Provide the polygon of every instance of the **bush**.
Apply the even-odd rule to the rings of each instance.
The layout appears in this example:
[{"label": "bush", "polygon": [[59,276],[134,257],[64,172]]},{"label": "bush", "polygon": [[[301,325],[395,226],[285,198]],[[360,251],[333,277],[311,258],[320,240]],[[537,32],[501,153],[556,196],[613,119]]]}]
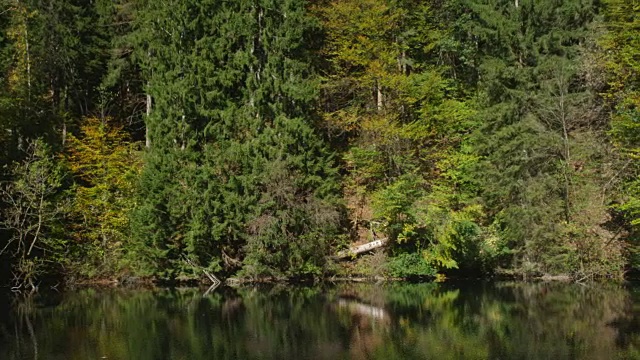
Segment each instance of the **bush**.
[{"label": "bush", "polygon": [[415,252],[413,253],[402,253],[394,257],[390,258],[387,264],[387,271],[390,276],[395,277],[407,278],[418,277],[434,277],[436,274],[436,269],[429,264],[419,252]]}]

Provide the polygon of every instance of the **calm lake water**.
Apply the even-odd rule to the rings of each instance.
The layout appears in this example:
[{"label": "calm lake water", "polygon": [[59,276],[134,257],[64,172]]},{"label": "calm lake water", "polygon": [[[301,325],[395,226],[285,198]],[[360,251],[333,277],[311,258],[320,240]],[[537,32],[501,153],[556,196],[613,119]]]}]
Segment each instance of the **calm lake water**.
[{"label": "calm lake water", "polygon": [[194,289],[152,290],[85,290],[60,294],[43,294],[27,299],[7,295],[0,298],[0,359],[83,359],[154,359],[431,359],[640,359],[640,287],[598,285],[499,283],[448,283],[444,284],[392,284],[384,285],[346,284],[315,288],[293,288],[287,287],[219,289],[203,298],[203,290]]}]

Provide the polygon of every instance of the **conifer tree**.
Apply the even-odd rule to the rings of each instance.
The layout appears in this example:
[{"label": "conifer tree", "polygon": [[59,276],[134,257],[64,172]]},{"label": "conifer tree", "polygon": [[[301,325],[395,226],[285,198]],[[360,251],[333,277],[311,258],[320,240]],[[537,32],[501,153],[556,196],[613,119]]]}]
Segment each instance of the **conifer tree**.
[{"label": "conifer tree", "polygon": [[640,115],[640,40],[637,34],[640,30],[640,4],[634,1],[626,1],[610,0],[605,2],[605,22],[608,32],[601,40],[603,46],[606,51],[605,65],[608,75],[608,89],[604,95],[612,107],[612,117],[611,122],[613,139],[626,158],[624,167],[622,171],[628,180],[624,186],[623,195],[623,203],[620,207],[629,217],[631,223],[635,225],[640,224],[640,183],[638,179],[638,169],[640,154],[640,126],[638,122]]},{"label": "conifer tree", "polygon": [[295,275],[296,271],[314,273],[321,269],[326,249],[325,242],[331,235],[329,222],[311,218],[336,191],[335,175],[325,148],[310,126],[311,102],[315,93],[304,46],[309,27],[304,1],[255,1],[231,2],[187,1],[162,3],[150,2],[141,8],[138,35],[146,39],[149,61],[141,65],[150,76],[148,89],[153,99],[153,110],[148,120],[151,144],[140,186],[142,196],[136,218],[138,236],[160,270],[179,271],[166,276],[177,276],[186,257],[202,266],[215,270],[235,268],[243,260],[249,275]]},{"label": "conifer tree", "polygon": [[596,138],[604,136],[604,131],[582,77],[580,57],[582,46],[587,40],[587,30],[598,10],[597,2],[569,1],[561,3],[549,1],[522,1],[517,5],[507,1],[471,1],[471,5],[481,62],[479,70],[483,126],[475,137],[478,153],[484,159],[479,164],[477,172],[481,181],[481,196],[503,240],[502,247],[513,255],[511,266],[530,273],[578,272],[618,275],[622,259],[619,244],[607,242],[613,235],[603,229],[609,218],[604,204],[594,200],[603,180],[602,158],[607,153],[606,144],[596,147],[592,145]]}]

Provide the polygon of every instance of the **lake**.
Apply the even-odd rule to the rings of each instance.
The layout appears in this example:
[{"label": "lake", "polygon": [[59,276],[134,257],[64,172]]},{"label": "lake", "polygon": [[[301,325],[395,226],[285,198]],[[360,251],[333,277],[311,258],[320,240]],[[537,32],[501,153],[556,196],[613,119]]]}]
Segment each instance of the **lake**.
[{"label": "lake", "polygon": [[89,289],[59,293],[44,293],[28,298],[6,294],[0,297],[0,359],[66,359],[154,359],[542,359],[640,359],[640,287],[630,285],[539,283],[506,283],[463,282],[411,284],[395,283],[381,285],[348,283],[319,287],[263,287],[219,288],[207,296],[201,289],[105,290]]}]

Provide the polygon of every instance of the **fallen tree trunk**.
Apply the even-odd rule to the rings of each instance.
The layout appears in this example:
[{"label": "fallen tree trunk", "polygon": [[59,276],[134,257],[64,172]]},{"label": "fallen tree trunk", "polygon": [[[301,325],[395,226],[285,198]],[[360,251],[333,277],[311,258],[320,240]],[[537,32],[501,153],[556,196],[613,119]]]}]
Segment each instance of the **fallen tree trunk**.
[{"label": "fallen tree trunk", "polygon": [[342,259],[359,255],[359,254],[367,252],[383,246],[388,242],[388,238],[383,238],[361,245],[352,247],[346,250],[341,250],[343,251],[338,252],[337,257],[338,259]]}]

